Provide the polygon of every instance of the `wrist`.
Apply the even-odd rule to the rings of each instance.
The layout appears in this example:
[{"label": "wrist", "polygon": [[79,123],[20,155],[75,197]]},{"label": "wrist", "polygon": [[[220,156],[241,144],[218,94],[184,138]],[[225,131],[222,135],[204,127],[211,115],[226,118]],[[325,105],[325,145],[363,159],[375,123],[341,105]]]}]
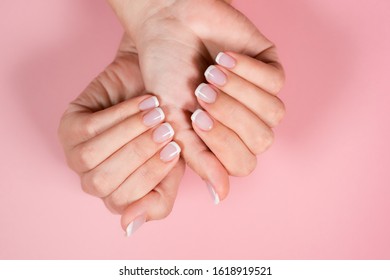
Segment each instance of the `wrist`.
[{"label": "wrist", "polygon": [[[142,25],[152,16],[165,9],[171,16],[175,14],[172,10],[176,3],[184,0],[119,0],[107,0],[107,1],[114,11],[126,32],[131,38],[135,40],[138,32],[142,29]],[[230,4],[233,0],[219,0]],[[199,5],[202,5],[200,1]],[[203,0],[206,1],[211,1],[209,0]],[[183,4],[182,2],[179,4]]]},{"label": "wrist", "polygon": [[141,28],[144,23],[153,15],[166,8],[174,4],[178,0],[155,0],[151,1],[147,0],[106,0],[114,11],[126,32],[130,37],[134,39],[137,37],[137,33]]}]

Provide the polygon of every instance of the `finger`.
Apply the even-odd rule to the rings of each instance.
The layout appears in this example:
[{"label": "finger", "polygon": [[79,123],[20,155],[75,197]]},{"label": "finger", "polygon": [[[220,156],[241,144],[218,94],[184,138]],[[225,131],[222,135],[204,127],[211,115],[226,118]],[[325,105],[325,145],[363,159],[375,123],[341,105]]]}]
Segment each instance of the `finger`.
[{"label": "finger", "polygon": [[184,173],[185,167],[184,159],[180,159],[177,163],[167,175],[153,190],[137,201],[129,205],[122,214],[121,221],[121,226],[125,231],[127,236],[132,235],[144,222],[154,220],[162,219],[169,215],[173,207],[176,198],[179,185]]},{"label": "finger", "polygon": [[198,109],[193,114],[191,118],[194,130],[225,167],[229,174],[235,176],[245,176],[251,173],[256,166],[256,158],[242,141],[236,133],[208,115],[205,111]]},{"label": "finger", "polygon": [[81,184],[85,192],[100,197],[105,197],[109,195],[119,187],[129,176],[154,155],[159,150],[171,140],[174,134],[172,127],[168,123],[164,123],[153,130],[149,130],[128,143],[123,147],[114,153],[99,165],[90,171],[81,175]]},{"label": "finger", "polygon": [[[92,113],[104,110],[117,104],[121,104],[120,107],[126,107],[132,98],[139,95],[144,91],[144,86],[142,77],[138,63],[138,56],[135,54],[128,54],[125,56],[118,56],[103,72],[98,75],[74,101],[70,103],[62,118],[58,131],[59,137],[65,149],[85,141],[93,136],[95,131],[99,130],[94,120],[88,118]],[[126,117],[126,110],[120,110]],[[108,123],[107,127],[113,126]],[[121,102],[128,99],[131,99],[122,103]],[[126,76],[121,74],[126,72]]]},{"label": "finger", "polygon": [[[258,58],[253,58],[249,56],[242,54],[231,52],[220,52],[215,59],[218,64],[228,69],[237,75],[245,79],[249,82],[266,91],[275,95],[280,92],[284,84],[285,77],[283,69],[281,65],[278,61],[269,60],[271,55],[266,55],[273,50],[267,50],[258,56]],[[260,57],[266,61],[262,61],[258,59]]]},{"label": "finger", "polygon": [[172,169],[179,159],[181,149],[176,142],[172,141],[165,146],[162,150],[147,161],[135,171],[110,195],[104,198],[104,201],[108,209],[115,213],[122,213],[126,207],[144,196],[157,186]]},{"label": "finger", "polygon": [[66,133],[63,137],[68,147],[73,147],[94,137],[113,126],[142,111],[144,111],[160,106],[157,97],[149,95],[145,95],[126,100],[111,107],[99,111],[93,112],[84,107],[76,107],[74,106],[69,109],[63,119],[63,126]]},{"label": "finger", "polygon": [[198,98],[199,103],[211,116],[222,124],[236,133],[253,154],[259,154],[266,150],[271,144],[273,140],[273,132],[261,119],[241,103],[211,85],[208,85],[203,83],[196,89],[195,93]]},{"label": "finger", "polygon": [[188,122],[190,115],[185,113],[181,110],[170,107],[164,108],[168,119],[173,119],[176,121],[172,124],[176,132],[175,140],[176,140],[182,148],[182,155],[185,160],[187,165],[203,179],[212,196],[214,204],[217,204],[228,196],[229,188],[229,177],[225,168],[218,159],[208,148],[195,132],[192,127]]},{"label": "finger", "polygon": [[[160,107],[158,107],[146,112],[141,112],[128,118],[86,142],[84,142],[71,149],[69,155],[69,165],[75,170],[79,172],[86,172],[94,168],[116,151],[126,144],[152,127],[162,122],[165,117],[164,113]],[[105,117],[109,118],[109,114]]]},{"label": "finger", "polygon": [[220,66],[211,65],[205,72],[206,79],[209,82],[247,107],[266,123],[272,127],[278,124],[283,117],[285,112],[283,103],[275,96],[266,92],[252,83],[233,73]]}]

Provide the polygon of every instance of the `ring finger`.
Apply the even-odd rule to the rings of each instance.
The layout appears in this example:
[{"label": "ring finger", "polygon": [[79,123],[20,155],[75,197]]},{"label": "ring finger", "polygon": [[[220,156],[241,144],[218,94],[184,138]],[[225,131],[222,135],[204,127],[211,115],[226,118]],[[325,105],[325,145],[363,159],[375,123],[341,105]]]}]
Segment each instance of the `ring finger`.
[{"label": "ring finger", "polygon": [[164,123],[155,129],[147,131],[134,139],[121,148],[100,164],[95,168],[81,176],[82,184],[83,188],[86,192],[99,197],[105,197],[112,193],[116,189],[125,181],[127,177],[131,174],[150,158],[172,138],[174,134],[172,127],[168,123]]}]

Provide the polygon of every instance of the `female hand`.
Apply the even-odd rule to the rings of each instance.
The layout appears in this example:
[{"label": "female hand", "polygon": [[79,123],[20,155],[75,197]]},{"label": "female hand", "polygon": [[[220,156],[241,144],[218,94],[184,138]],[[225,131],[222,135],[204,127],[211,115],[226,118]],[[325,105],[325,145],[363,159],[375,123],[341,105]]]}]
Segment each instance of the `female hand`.
[{"label": "female hand", "polygon": [[137,229],[143,221],[160,219],[168,215],[173,206],[179,184],[184,171],[184,162],[180,158],[180,148],[172,139],[175,132],[169,123],[164,123],[165,115],[156,97],[149,95],[138,96],[145,91],[139,69],[137,56],[131,52],[125,37],[114,62],[103,71],[68,108],[62,117],[59,129],[59,137],[63,145],[69,166],[80,175],[83,190],[92,195],[102,198],[105,204],[112,212],[122,214],[122,225],[129,235]]},{"label": "female hand", "polygon": [[249,160],[254,167],[256,163],[256,155],[261,153],[269,147],[273,140],[273,133],[271,128],[277,125],[284,115],[284,104],[275,96],[279,90],[275,86],[275,72],[280,71],[279,65],[271,65],[254,58],[245,55],[232,52],[220,52],[216,59],[218,65],[211,65],[205,72],[205,77],[210,84],[203,83],[199,85],[195,91],[199,103],[205,111],[199,109],[192,114],[193,127],[196,132],[225,167],[231,173],[238,169]]},{"label": "female hand", "polygon": [[[218,0],[187,0],[131,1],[109,0],[112,6],[116,12],[126,31],[132,39],[134,44],[134,51],[138,53],[143,80],[147,91],[156,93],[167,115],[167,119],[177,131],[175,138],[183,149],[183,156],[189,166],[205,180],[214,193],[222,200],[227,196],[229,187],[228,174],[240,176],[249,174],[254,168],[256,163],[252,153],[238,153],[231,156],[241,164],[229,165],[224,161],[228,170],[221,163],[216,156],[194,131],[189,117],[199,106],[193,92],[202,80],[202,74],[219,51],[228,49],[257,59],[264,64],[280,66],[274,45],[260,33],[254,25],[243,15],[225,2]],[[273,85],[272,92],[277,93],[283,85],[283,71],[281,67],[275,67],[269,78]],[[236,151],[242,150],[242,145],[235,141],[239,145],[235,148],[226,145],[219,153],[229,153],[230,148]],[[253,78],[262,80],[261,76]],[[260,140],[266,142],[270,140]]]}]

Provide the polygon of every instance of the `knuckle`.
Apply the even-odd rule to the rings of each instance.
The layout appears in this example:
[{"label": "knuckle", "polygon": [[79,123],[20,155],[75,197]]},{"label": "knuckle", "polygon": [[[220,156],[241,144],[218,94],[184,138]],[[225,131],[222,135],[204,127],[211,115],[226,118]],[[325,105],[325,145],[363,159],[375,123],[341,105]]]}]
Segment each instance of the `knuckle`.
[{"label": "knuckle", "polygon": [[281,122],[285,115],[286,111],[285,106],[283,102],[279,100],[274,108],[271,113],[271,126],[273,127],[277,126]]},{"label": "knuckle", "polygon": [[268,128],[264,129],[262,126],[261,131],[253,134],[254,140],[252,148],[252,152],[257,155],[260,154],[268,149],[272,144],[274,140],[274,134],[272,130]]},{"label": "knuckle", "polygon": [[94,166],[94,157],[95,153],[93,145],[90,145],[86,143],[87,144],[80,144],[76,152],[76,160],[75,164],[80,167],[83,171],[87,171],[92,169]]},{"label": "knuckle", "polygon": [[119,193],[115,192],[103,199],[105,205],[112,213],[119,214],[123,213],[125,209],[126,204],[123,197],[117,194]]},{"label": "knuckle", "polygon": [[96,119],[91,116],[87,117],[86,117],[83,122],[81,122],[78,128],[78,130],[77,132],[83,140],[86,140],[96,136],[97,132],[96,131]]},{"label": "knuckle", "polygon": [[248,158],[250,159],[248,160],[247,160],[245,165],[243,169],[243,176],[246,176],[252,173],[255,169],[257,165],[257,160],[256,156],[252,156]]},{"label": "knuckle", "polygon": [[280,92],[283,87],[285,83],[285,76],[284,71],[280,70],[276,71],[274,76],[271,82],[272,82],[272,92],[275,93],[275,94]]},{"label": "knuckle", "polygon": [[90,194],[91,194],[98,197],[104,197],[108,195],[110,190],[109,189],[108,181],[107,178],[107,174],[101,171],[97,172],[93,171],[86,174],[82,177],[82,184],[83,190]]},{"label": "knuckle", "polygon": [[257,160],[256,156],[252,155],[250,155],[242,159],[244,160],[238,161],[237,160],[237,164],[232,168],[234,169],[229,170],[230,175],[234,176],[241,177],[247,176],[253,172],[257,165]]}]

